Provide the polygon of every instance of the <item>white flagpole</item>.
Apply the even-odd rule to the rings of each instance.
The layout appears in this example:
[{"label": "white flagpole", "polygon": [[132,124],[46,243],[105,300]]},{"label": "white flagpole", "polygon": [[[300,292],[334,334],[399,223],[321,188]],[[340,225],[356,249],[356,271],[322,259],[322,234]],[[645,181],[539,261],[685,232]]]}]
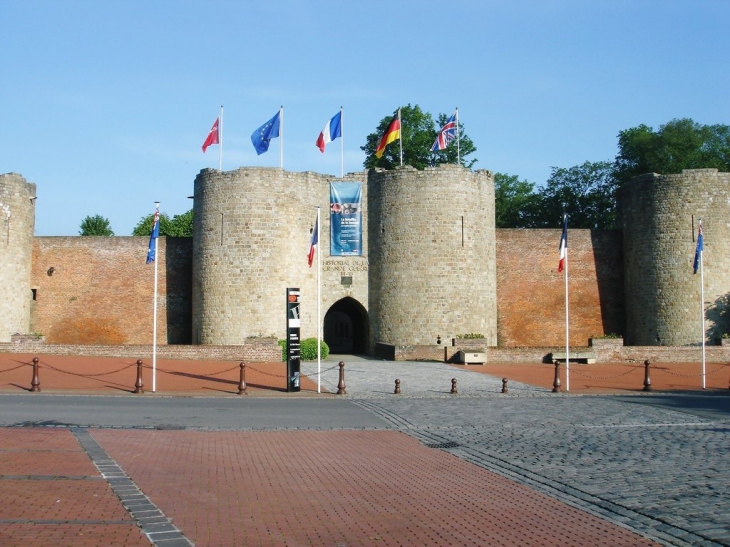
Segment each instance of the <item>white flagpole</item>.
[{"label": "white flagpole", "polygon": [[569,392],[570,386],[570,369],[569,365],[570,361],[569,344],[569,304],[568,281],[568,255],[567,234],[566,234],[565,257],[565,312],[566,334],[566,392]]},{"label": "white flagpole", "polygon": [[284,138],[284,123],[283,104],[280,108],[280,168],[283,169],[283,160]]},{"label": "white flagpole", "polygon": [[[159,263],[158,247],[159,233],[158,236],[155,240],[155,253],[154,282],[153,315],[153,345],[152,368],[152,392],[156,392],[156,369],[157,347],[157,310],[158,288],[158,261]],[[156,212],[159,211],[160,202],[155,202]]]},{"label": "white flagpole", "polygon": [[223,140],[223,105],[221,105],[220,110],[219,134],[219,170],[222,171],[222,162]]},{"label": "white flagpole", "polygon": [[404,134],[402,125],[401,116],[401,108],[398,109],[399,132],[400,154],[400,166],[403,166],[403,138]]},{"label": "white flagpole", "polygon": [[461,165],[460,162],[460,143],[459,124],[459,120],[458,107],[456,107],[456,118],[455,116],[456,123],[456,127],[457,149],[457,165]]},{"label": "white flagpole", "polygon": [[[706,389],[706,356],[705,345],[706,347],[705,339],[704,316],[704,284],[703,261],[703,249],[700,249],[699,254],[699,263],[701,286],[701,291],[700,308],[701,314],[700,318],[702,347],[702,389]],[[702,225],[702,219],[699,219],[700,232]]]},{"label": "white flagpole", "polygon": [[320,242],[321,226],[320,222],[321,218],[321,209],[318,205],[317,210],[317,228],[318,232],[317,237],[317,249],[315,249],[317,256],[317,351],[318,373],[318,387],[317,392],[321,393],[321,340],[322,336],[321,327],[321,244]]},{"label": "white flagpole", "polygon": [[[340,136],[341,144],[341,178],[344,177],[344,115],[343,108],[341,105],[340,114],[340,128],[341,138]],[[319,218],[319,212],[318,215]]]}]

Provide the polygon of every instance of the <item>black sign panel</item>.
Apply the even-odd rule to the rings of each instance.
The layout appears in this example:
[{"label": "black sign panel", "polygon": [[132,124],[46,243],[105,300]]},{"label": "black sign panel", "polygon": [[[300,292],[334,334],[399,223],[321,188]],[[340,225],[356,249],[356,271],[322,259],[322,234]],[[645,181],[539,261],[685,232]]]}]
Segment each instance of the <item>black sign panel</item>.
[{"label": "black sign panel", "polygon": [[287,392],[296,392],[300,391],[300,360],[301,356],[300,351],[300,290],[297,288],[287,288]]}]

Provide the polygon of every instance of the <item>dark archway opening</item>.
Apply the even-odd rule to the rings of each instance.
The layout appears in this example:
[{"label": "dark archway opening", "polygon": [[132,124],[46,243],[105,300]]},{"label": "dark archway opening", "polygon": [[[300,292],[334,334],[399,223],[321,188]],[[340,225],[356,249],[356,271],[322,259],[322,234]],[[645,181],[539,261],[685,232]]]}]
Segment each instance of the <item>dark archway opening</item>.
[{"label": "dark archway opening", "polygon": [[330,349],[330,353],[337,354],[365,354],[367,350],[367,345],[369,324],[367,312],[363,306],[353,298],[346,297],[333,304],[325,315],[323,329],[323,337]]}]

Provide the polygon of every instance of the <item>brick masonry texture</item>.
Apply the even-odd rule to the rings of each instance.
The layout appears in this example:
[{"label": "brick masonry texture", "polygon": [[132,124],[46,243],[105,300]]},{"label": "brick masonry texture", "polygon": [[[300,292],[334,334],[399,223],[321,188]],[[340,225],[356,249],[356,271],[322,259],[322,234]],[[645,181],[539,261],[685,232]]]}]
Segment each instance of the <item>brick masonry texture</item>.
[{"label": "brick masonry texture", "polygon": [[[252,347],[251,340],[285,338],[285,288],[301,288],[302,338],[317,336],[317,272],[306,266],[305,259],[318,206],[323,206],[318,246],[322,267],[322,319],[343,309],[360,315],[368,353],[379,347],[415,359],[438,359],[437,336],[445,343],[462,334],[481,334],[485,347],[559,347],[565,345],[564,276],[557,273],[559,230],[494,230],[494,179],[489,171],[470,171],[453,165],[418,171],[409,167],[347,174],[343,179],[309,172],[293,173],[274,168],[242,168],[228,173],[206,168],[196,177],[194,238],[159,238],[158,344]],[[705,308],[705,335],[711,344],[728,330],[729,236],[730,174],[702,168],[675,175],[642,175],[619,191],[620,231],[569,230],[570,345],[587,346],[589,337],[623,333],[626,346],[699,346],[699,313]],[[33,237],[35,186],[16,174],[0,175],[0,248],[0,343],[10,342],[11,333],[42,333],[50,346],[152,344],[153,265],[145,264],[148,239],[131,237]],[[362,182],[363,256],[330,257],[330,215],[326,209],[331,181]],[[699,275],[691,275],[698,218],[703,218],[705,237],[705,303],[700,305]]]},{"label": "brick masonry texture", "polygon": [[[43,333],[48,343],[59,344],[151,344],[153,323],[154,264],[145,264],[149,238],[145,237],[35,237],[32,246],[33,254],[32,287],[37,295],[32,316],[32,331]],[[185,344],[191,341],[191,242],[189,238],[162,238],[158,238],[158,343]]]},{"label": "brick masonry texture", "polygon": [[36,186],[17,174],[11,173],[0,175],[0,288],[0,342],[9,342],[12,334],[18,332],[23,333],[28,332],[30,325],[31,301],[29,287],[31,264],[31,254],[35,217]]}]

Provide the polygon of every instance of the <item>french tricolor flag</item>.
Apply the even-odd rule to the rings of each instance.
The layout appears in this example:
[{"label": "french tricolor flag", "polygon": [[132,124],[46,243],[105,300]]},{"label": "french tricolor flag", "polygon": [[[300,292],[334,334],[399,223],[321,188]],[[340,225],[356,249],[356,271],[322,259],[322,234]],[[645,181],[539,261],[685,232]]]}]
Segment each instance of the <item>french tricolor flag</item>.
[{"label": "french tricolor flag", "polygon": [[563,229],[559,247],[560,256],[559,261],[558,272],[562,272],[564,268],[567,254],[567,249],[568,243],[567,239],[568,231],[568,215],[564,213],[563,225]]},{"label": "french tricolor flag", "polygon": [[325,145],[342,136],[342,129],[341,125],[342,117],[342,111],[340,111],[328,122],[320,134],[316,142],[316,145],[323,154],[325,152]]},{"label": "french tricolor flag", "polygon": [[308,256],[308,264],[311,269],[311,265],[312,266],[316,248],[318,243],[318,218],[315,222],[315,224],[312,235]]}]

